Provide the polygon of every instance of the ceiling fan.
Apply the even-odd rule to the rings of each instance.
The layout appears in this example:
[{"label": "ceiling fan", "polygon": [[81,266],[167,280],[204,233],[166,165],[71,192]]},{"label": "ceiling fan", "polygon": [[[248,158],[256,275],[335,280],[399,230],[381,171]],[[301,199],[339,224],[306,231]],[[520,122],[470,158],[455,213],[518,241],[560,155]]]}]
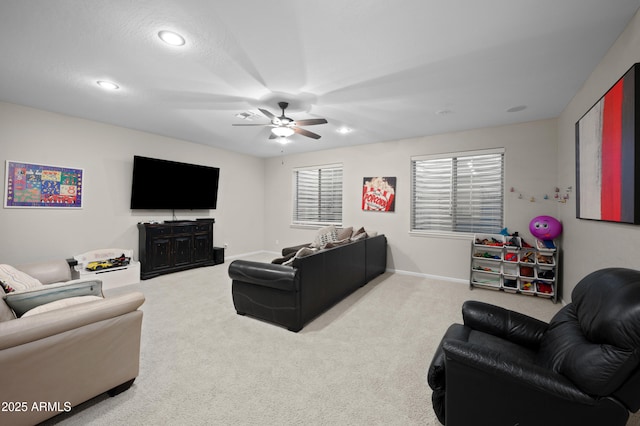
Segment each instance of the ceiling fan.
[{"label": "ceiling fan", "polygon": [[285,109],[290,105],[286,102],[279,102],[278,105],[282,111],[282,115],[278,117],[276,116],[266,109],[258,108],[262,114],[271,120],[269,124],[231,124],[234,126],[265,126],[272,127],[269,139],[274,139],[280,137],[287,138],[295,133],[315,139],[320,139],[321,136],[317,134],[301,128],[298,126],[305,126],[322,124],[326,124],[327,120],[323,118],[315,119],[294,120],[291,118],[285,116]]}]

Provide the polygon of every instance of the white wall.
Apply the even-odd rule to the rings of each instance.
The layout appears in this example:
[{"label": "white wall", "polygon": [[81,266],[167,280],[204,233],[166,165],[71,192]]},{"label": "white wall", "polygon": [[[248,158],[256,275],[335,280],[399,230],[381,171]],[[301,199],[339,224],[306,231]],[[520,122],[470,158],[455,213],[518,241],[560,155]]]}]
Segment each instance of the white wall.
[{"label": "white wall", "polygon": [[214,242],[218,247],[228,242],[227,256],[261,250],[263,246],[263,225],[264,197],[262,189],[265,162],[261,159],[147,133],[0,102],[0,161],[11,160],[83,168],[85,173],[84,206],[81,210],[31,209],[0,209],[0,263],[18,264],[27,262],[71,257],[89,250],[104,248],[133,248],[137,258],[138,238],[137,222],[151,220],[167,220],[172,218],[172,211],[133,211],[129,209],[133,155],[139,155],[220,167],[221,171],[219,189],[218,210],[176,211],[177,219],[215,217]]},{"label": "white wall", "polygon": [[[533,217],[544,214],[555,215],[558,204],[553,198],[556,181],[556,119],[404,140],[273,158],[266,161],[266,182],[267,202],[265,208],[265,245],[267,249],[275,251],[284,246],[312,240],[316,230],[291,227],[292,193],[292,170],[298,167],[336,163],[344,164],[343,226],[361,226],[387,235],[389,247],[389,268],[413,273],[468,280],[470,264],[470,240],[445,237],[427,237],[410,235],[410,157],[418,155],[465,151],[501,147],[505,148],[506,215],[505,222],[511,232],[518,231],[524,236],[530,236],[527,226]],[[372,176],[397,176],[396,208],[394,213],[366,212],[361,210],[361,195],[363,178]],[[550,200],[543,200],[545,194],[549,194]],[[511,187],[516,189],[515,193],[508,192]],[[532,196],[536,198],[535,202],[529,201]],[[517,198],[521,192],[524,199]]]},{"label": "white wall", "polygon": [[[638,254],[637,245],[640,238],[640,226],[583,220],[576,219],[575,195],[559,213],[564,226],[563,253],[564,300],[569,301],[571,292],[577,282],[588,273],[601,268],[619,266],[640,269],[640,258]],[[625,30],[592,73],[581,89],[565,109],[558,120],[558,177],[560,185],[575,185],[575,124],[633,64],[640,61],[640,13],[637,13]]]},{"label": "white wall", "polygon": [[[553,200],[553,188],[575,187],[575,123],[633,63],[640,61],[640,12],[635,17],[558,119],[549,120],[296,155],[290,155],[264,160],[164,137],[0,102],[0,161],[13,160],[84,168],[86,174],[85,207],[81,210],[23,209],[0,209],[1,263],[18,263],[70,256],[95,248],[118,247],[137,248],[137,221],[171,219],[171,213],[132,212],[129,207],[132,156],[138,154],[221,167],[219,208],[213,211],[179,212],[178,218],[215,217],[215,245],[229,244],[227,255],[241,254],[263,249],[277,251],[283,246],[311,240],[316,231],[291,227],[291,173],[297,167],[341,162],[345,165],[344,224],[365,227],[387,234],[390,248],[389,267],[397,270],[467,280],[469,264],[469,241],[460,239],[413,236],[409,234],[410,182],[410,156],[498,147],[506,147],[506,224],[510,231],[519,231],[527,237],[530,218],[542,214],[556,215],[563,223],[562,249],[563,300],[570,301],[570,292],[577,281],[589,272],[607,266],[640,267],[635,247],[640,234],[638,226],[579,220],[575,218],[575,192],[565,205]],[[363,212],[360,208],[361,179],[366,176],[397,176],[396,212],[392,213]],[[552,200],[541,200],[546,193]],[[528,201],[532,195],[537,199],[534,203]]]}]

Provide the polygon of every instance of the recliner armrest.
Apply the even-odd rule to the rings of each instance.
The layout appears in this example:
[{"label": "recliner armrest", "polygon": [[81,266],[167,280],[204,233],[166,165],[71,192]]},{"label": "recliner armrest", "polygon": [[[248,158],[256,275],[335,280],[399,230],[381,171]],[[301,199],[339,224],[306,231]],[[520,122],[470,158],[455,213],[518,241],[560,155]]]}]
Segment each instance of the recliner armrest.
[{"label": "recliner armrest", "polygon": [[[443,349],[446,359],[468,366],[487,377],[486,384],[491,383],[495,379],[505,379],[511,382],[516,382],[524,393],[527,389],[537,392],[542,392],[548,395],[553,396],[562,400],[591,406],[596,404],[596,400],[576,387],[573,383],[561,375],[552,371],[530,363],[524,362],[501,352],[492,350],[487,347],[457,340],[446,339],[443,343]],[[454,366],[447,362],[447,377]],[[447,391],[449,391],[454,384],[447,382]],[[456,385],[464,387],[466,383],[460,383]]]},{"label": "recliner armrest", "polygon": [[520,313],[497,306],[477,301],[468,301],[463,304],[462,312],[464,324],[470,328],[490,334],[533,349],[538,349],[542,337],[548,328],[548,323]]},{"label": "recliner armrest", "polygon": [[232,280],[276,289],[286,291],[293,291],[298,290],[298,272],[297,268],[275,264],[242,260],[235,260],[230,264],[228,272],[229,276]]}]

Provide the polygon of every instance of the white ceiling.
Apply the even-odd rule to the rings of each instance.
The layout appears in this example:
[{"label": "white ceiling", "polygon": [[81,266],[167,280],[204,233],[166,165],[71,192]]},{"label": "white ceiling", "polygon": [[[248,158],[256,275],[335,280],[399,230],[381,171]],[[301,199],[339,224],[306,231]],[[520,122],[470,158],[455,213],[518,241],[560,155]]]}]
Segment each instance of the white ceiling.
[{"label": "white ceiling", "polygon": [[[549,118],[559,115],[640,7],[640,0],[328,0],[318,1],[286,0],[90,0],[1,0],[0,5],[0,100],[103,122],[262,157],[355,145]],[[248,123],[235,117],[236,113],[264,108],[279,116],[278,101],[291,102],[286,114],[294,119],[325,117],[329,123],[306,128],[323,136],[318,141],[295,134],[286,146],[269,139],[268,127],[233,127],[233,123]],[[156,35],[161,30],[174,30],[188,39],[185,47],[167,47]],[[120,90],[108,92],[97,87],[96,80],[110,80],[120,85]],[[354,130],[345,136],[336,131],[342,125]],[[517,106],[527,106],[519,112],[506,112]],[[252,122],[268,123],[264,117]]]}]

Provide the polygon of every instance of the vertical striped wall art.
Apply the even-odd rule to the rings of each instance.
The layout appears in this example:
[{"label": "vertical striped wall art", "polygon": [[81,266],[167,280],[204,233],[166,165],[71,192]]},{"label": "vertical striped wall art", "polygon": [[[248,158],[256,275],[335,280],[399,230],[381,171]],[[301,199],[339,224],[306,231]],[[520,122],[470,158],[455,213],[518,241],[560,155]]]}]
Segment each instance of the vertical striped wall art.
[{"label": "vertical striped wall art", "polygon": [[636,63],[576,124],[576,183],[577,189],[576,218],[626,223],[640,224],[640,161],[640,147],[638,147],[640,123],[640,112],[638,90],[640,86],[640,63]]}]

